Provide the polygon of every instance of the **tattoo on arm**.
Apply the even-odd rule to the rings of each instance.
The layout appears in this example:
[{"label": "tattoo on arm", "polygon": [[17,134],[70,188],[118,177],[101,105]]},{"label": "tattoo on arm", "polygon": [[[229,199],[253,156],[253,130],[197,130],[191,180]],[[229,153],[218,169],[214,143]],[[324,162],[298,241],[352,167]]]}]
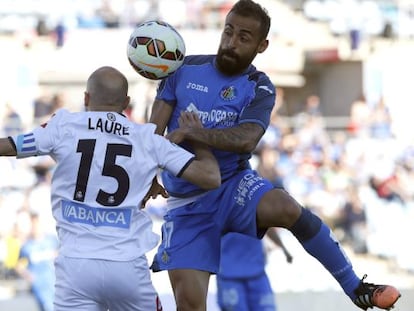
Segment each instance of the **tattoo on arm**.
[{"label": "tattoo on arm", "polygon": [[223,129],[192,129],[192,131],[186,135],[186,138],[190,140],[200,142],[208,145],[216,149],[233,152],[244,153],[252,152],[256,147],[257,144],[264,133],[263,129],[260,125],[252,123],[244,123],[235,127]]}]

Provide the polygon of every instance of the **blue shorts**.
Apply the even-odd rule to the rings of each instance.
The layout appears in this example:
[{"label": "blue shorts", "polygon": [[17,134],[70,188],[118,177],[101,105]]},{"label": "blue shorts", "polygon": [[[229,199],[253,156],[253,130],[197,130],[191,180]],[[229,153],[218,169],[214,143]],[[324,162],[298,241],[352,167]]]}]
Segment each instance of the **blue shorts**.
[{"label": "blue shorts", "polygon": [[222,311],[230,311],[234,310],[241,311],[257,310],[266,311],[276,311],[276,306],[275,295],[273,291],[269,280],[265,272],[262,273],[254,277],[244,278],[232,278],[228,279],[217,276],[217,301]]},{"label": "blue shorts", "polygon": [[151,268],[154,272],[162,270],[183,269],[192,269],[218,273],[220,258],[220,240],[222,235],[227,232],[239,232],[252,236],[262,238],[265,232],[258,232],[256,224],[256,207],[264,194],[274,188],[272,184],[261,177],[254,170],[244,170],[227,180],[217,189],[211,191],[194,202],[187,205],[169,210],[164,217],[165,221],[162,228],[162,241],[156,254]]}]

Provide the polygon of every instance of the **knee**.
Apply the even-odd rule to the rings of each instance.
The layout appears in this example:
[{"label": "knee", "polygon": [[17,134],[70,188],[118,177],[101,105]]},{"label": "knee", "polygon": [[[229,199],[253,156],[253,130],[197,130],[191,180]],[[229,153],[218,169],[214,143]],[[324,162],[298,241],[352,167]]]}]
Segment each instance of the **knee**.
[{"label": "knee", "polygon": [[288,193],[282,189],[273,189],[265,194],[259,203],[257,210],[257,221],[259,227],[279,227],[288,228],[292,226],[299,218],[301,214],[302,208],[300,204],[292,197]]},{"label": "knee", "polygon": [[307,241],[313,237],[319,232],[322,225],[322,222],[320,218],[307,209],[303,208],[300,216],[293,226],[288,229],[295,235],[295,237],[300,241]]},{"label": "knee", "polygon": [[196,295],[198,294],[191,293],[191,295],[189,291],[176,291],[175,294],[175,299],[176,303],[177,311],[205,311],[206,309],[206,296],[203,300],[203,297]]}]

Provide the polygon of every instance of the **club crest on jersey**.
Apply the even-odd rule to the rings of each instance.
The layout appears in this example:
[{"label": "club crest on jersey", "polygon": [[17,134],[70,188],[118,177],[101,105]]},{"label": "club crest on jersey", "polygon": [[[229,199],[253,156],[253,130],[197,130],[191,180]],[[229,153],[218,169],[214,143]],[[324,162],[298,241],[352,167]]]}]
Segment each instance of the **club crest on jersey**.
[{"label": "club crest on jersey", "polygon": [[115,114],[114,114],[110,112],[108,113],[107,114],[108,121],[109,120],[114,122],[115,120],[116,122],[116,118]]},{"label": "club crest on jersey", "polygon": [[168,263],[170,260],[170,258],[167,252],[165,251],[163,251],[161,258],[162,262],[164,263]]},{"label": "club crest on jersey", "polygon": [[225,86],[220,92],[220,96],[223,100],[228,101],[233,100],[236,96],[236,90],[234,86]]}]

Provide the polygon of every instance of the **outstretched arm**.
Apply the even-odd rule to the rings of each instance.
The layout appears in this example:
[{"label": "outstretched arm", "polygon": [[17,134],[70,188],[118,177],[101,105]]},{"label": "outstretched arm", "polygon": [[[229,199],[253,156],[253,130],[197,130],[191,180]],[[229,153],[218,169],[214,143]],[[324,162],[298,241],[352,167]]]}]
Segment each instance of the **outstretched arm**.
[{"label": "outstretched arm", "polygon": [[14,144],[13,144],[9,138],[0,138],[0,155],[3,156],[15,156],[17,155]]}]

